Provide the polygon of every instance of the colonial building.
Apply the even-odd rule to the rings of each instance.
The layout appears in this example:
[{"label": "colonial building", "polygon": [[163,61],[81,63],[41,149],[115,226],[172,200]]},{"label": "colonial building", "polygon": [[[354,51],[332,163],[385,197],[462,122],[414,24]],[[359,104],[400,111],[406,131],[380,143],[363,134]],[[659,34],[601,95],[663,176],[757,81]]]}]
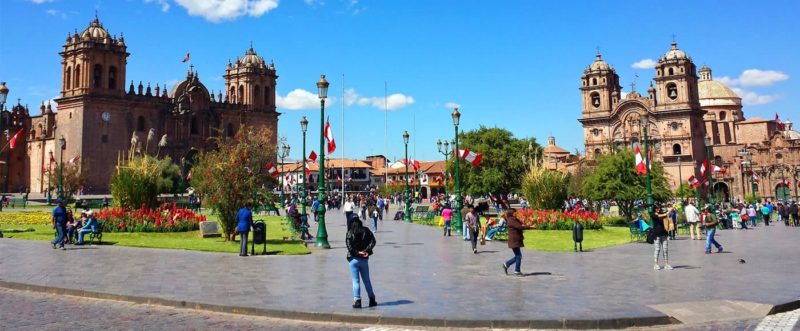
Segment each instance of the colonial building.
[{"label": "colonial building", "polygon": [[[10,154],[10,168],[7,180],[9,189],[27,188],[32,192],[46,192],[48,185],[44,171],[57,165],[50,162],[50,158],[78,161],[83,170],[88,172],[87,194],[108,192],[109,179],[116,164],[118,152],[133,147],[151,154],[169,155],[177,162],[191,159],[200,151],[211,148],[208,138],[223,135],[231,137],[244,125],[267,129],[277,134],[278,113],[275,104],[275,86],[278,78],[274,64],[265,62],[251,47],[233,63],[228,63],[225,72],[225,96],[221,91],[215,96],[201,81],[198,73],[190,66],[185,79],[171,88],[163,85],[130,81],[126,90],[125,85],[128,80],[126,66],[130,54],[123,35],[113,37],[96,17],[81,33],[69,33],[61,51],[61,89],[57,112],[52,111],[51,105],[42,105],[40,115],[32,116],[27,108],[20,103],[1,115],[10,119],[10,133],[22,128],[25,133],[21,145]],[[159,140],[166,135],[167,144],[159,147]],[[156,138],[148,141],[148,135]]]},{"label": "colonial building", "polygon": [[654,68],[655,76],[644,97],[634,89],[622,98],[619,77],[612,66],[605,62],[598,53],[594,62],[581,75],[582,115],[579,120],[583,125],[586,154],[590,159],[604,153],[612,153],[621,148],[633,148],[641,142],[644,123],[647,130],[649,144],[654,151],[654,159],[663,162],[674,189],[692,175],[700,179],[698,164],[708,159],[705,143],[709,144],[712,164],[725,170],[714,173],[713,180],[715,193],[728,199],[741,199],[755,188],[760,197],[789,200],[789,187],[793,187],[797,196],[796,178],[800,173],[800,133],[793,131],[789,122],[784,125],[777,119],[771,120],[757,118],[745,119],[740,97],[723,83],[712,79],[712,70],[705,65],[698,71],[692,59],[673,42],[670,49],[660,58]]}]

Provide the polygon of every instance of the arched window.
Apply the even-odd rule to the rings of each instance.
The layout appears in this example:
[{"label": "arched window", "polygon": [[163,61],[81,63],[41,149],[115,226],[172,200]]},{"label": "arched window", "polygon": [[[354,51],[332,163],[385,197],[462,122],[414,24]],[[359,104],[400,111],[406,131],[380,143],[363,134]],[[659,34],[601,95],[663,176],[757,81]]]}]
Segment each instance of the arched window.
[{"label": "arched window", "polygon": [[238,94],[238,103],[243,103],[245,96],[244,89],[244,85],[240,85],[239,87]]},{"label": "arched window", "polygon": [[673,75],[674,73],[674,72],[673,68],[669,68],[668,71],[668,75]]},{"label": "arched window", "polygon": [[714,159],[714,165],[721,166],[722,166],[722,160],[721,156],[715,156]]},{"label": "arched window", "polygon": [[226,133],[228,137],[234,137],[235,133],[234,131],[234,127],[233,123],[228,123]]},{"label": "arched window", "polygon": [[145,120],[144,116],[139,116],[137,119],[137,131],[141,131],[141,132],[145,131]]},{"label": "arched window", "polygon": [[190,125],[190,134],[194,135],[198,134],[198,127],[196,115],[195,117],[194,114],[191,118]]},{"label": "arched window", "polygon": [[229,102],[231,103],[235,103],[236,101],[236,89],[233,85],[230,87],[229,98]]},{"label": "arched window", "polygon": [[594,78],[592,80],[592,85],[597,85],[597,80],[598,79]]},{"label": "arched window", "polygon": [[602,153],[601,149],[598,148],[594,150],[594,155],[597,156],[601,155]]},{"label": "arched window", "polygon": [[108,88],[113,90],[116,89],[117,69],[116,67],[112,66],[109,68],[108,77]]},{"label": "arched window", "polygon": [[271,91],[270,87],[266,86],[264,88],[264,105],[270,105],[271,95]]},{"label": "arched window", "polygon": [[81,72],[81,67],[78,63],[78,65],[76,65],[74,73],[74,88],[80,88],[81,86],[81,82],[80,78]]},{"label": "arched window", "polygon": [[719,114],[719,120],[722,121],[726,120],[727,114],[725,111],[721,111]]},{"label": "arched window", "polygon": [[71,87],[72,71],[71,67],[67,67],[65,74],[65,90],[69,90]]},{"label": "arched window", "polygon": [[94,67],[93,72],[93,81],[92,86],[95,88],[100,88],[101,86],[102,72],[103,70],[102,65],[98,64],[97,63]]},{"label": "arched window", "polygon": [[673,155],[681,155],[682,153],[682,148],[680,144],[674,144],[673,147]]},{"label": "arched window", "polygon": [[677,85],[674,83],[669,83],[667,86],[667,95],[670,99],[674,100],[677,99],[678,96],[677,91]]},{"label": "arched window", "polygon": [[591,102],[592,106],[596,108],[600,106],[601,104],[600,97],[599,93],[595,92],[591,93]]},{"label": "arched window", "polygon": [[261,101],[261,97],[260,99],[261,93],[260,87],[259,85],[255,85],[253,89],[253,97],[252,99],[254,104],[256,104]]}]

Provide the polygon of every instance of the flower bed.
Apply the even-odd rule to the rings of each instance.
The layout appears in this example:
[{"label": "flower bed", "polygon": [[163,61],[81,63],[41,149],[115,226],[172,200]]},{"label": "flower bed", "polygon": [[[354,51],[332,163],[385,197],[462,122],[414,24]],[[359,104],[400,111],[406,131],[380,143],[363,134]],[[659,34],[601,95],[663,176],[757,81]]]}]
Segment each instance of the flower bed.
[{"label": "flower bed", "polygon": [[575,210],[567,212],[563,212],[559,210],[537,210],[530,209],[517,211],[515,215],[524,226],[540,230],[571,230],[575,222],[581,223],[586,230],[603,229],[603,224],[599,219],[598,214],[594,212],[579,210]]},{"label": "flower bed", "polygon": [[52,224],[52,219],[51,214],[47,212],[2,212],[0,215],[0,224],[5,225],[35,225],[39,224],[43,225]]},{"label": "flower bed", "polygon": [[104,231],[111,232],[181,232],[199,230],[199,223],[206,220],[205,216],[185,208],[180,208],[173,204],[170,206],[163,206],[156,209],[151,209],[143,206],[142,208],[134,210],[128,210],[122,207],[108,208],[101,210],[96,216],[98,220],[105,221]]}]

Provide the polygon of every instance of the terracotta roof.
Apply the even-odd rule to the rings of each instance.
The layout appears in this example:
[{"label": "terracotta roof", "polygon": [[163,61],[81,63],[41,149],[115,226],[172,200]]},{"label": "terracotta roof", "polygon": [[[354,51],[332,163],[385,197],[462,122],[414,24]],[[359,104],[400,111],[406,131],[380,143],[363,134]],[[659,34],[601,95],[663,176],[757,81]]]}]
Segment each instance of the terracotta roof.
[{"label": "terracotta roof", "polygon": [[544,154],[570,154],[570,152],[560,147],[553,145],[549,145],[551,146],[546,146],[543,150]]}]

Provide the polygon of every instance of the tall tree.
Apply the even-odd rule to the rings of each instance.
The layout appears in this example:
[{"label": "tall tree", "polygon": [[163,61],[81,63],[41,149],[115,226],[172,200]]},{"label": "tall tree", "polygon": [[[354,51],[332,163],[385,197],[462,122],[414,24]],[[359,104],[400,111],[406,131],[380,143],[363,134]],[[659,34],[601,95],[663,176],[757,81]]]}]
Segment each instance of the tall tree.
[{"label": "tall tree", "polygon": [[[604,155],[599,158],[597,167],[592,174],[587,177],[584,187],[584,191],[589,199],[597,201],[610,200],[615,201],[626,218],[630,221],[633,214],[635,201],[639,200],[646,201],[646,193],[645,176],[636,173],[634,155],[630,150],[624,150],[612,155]],[[654,162],[650,171],[652,180],[651,185],[656,202],[664,202],[672,198],[672,193],[669,188],[667,178],[662,163]]]},{"label": "tall tree", "polygon": [[528,199],[531,207],[535,209],[558,209],[563,205],[563,201],[567,199],[568,180],[568,176],[562,172],[546,169],[540,166],[532,166],[525,175],[523,179],[522,190],[523,195]]},{"label": "tall tree", "polygon": [[[482,126],[478,129],[459,133],[459,148],[482,153],[483,155],[481,163],[476,167],[464,160],[460,161],[460,173],[462,194],[477,194],[518,192],[521,187],[522,180],[528,168],[523,159],[528,151],[529,143],[533,148],[533,156],[541,155],[541,148],[533,138],[520,139],[513,136],[511,132],[505,129]],[[448,164],[448,173],[455,175],[455,162],[453,158]],[[454,184],[454,180],[447,185],[452,188]]]}]

